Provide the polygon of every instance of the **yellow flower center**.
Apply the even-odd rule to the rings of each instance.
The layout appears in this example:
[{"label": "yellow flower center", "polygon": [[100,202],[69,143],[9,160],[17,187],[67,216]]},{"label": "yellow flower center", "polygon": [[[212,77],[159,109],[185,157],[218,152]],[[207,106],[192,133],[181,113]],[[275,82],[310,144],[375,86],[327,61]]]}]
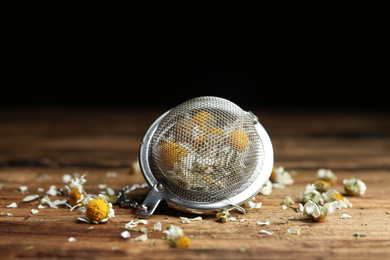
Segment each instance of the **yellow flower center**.
[{"label": "yellow flower center", "polygon": [[211,114],[204,111],[199,111],[193,118],[194,122],[198,125],[199,125],[200,129],[204,129],[206,125],[211,119]]},{"label": "yellow flower center", "polygon": [[188,248],[190,245],[190,238],[189,240],[188,236],[182,236],[182,237],[176,240],[175,243],[177,247],[182,248]]},{"label": "yellow flower center", "polygon": [[249,141],[248,135],[244,131],[240,130],[235,130],[231,132],[229,138],[229,142],[232,148],[237,151],[241,152],[245,150],[248,145]]},{"label": "yellow flower center", "polygon": [[180,158],[188,156],[186,150],[179,145],[179,144],[172,142],[164,142],[161,147],[161,148],[160,152],[163,160],[166,165],[172,167],[175,163],[179,162]]},{"label": "yellow flower center", "polygon": [[316,218],[317,217],[311,216],[309,217],[315,221],[319,222],[323,222],[327,216],[328,215],[322,214],[320,216]]},{"label": "yellow flower center", "polygon": [[88,203],[86,213],[88,217],[91,221],[94,221],[99,222],[108,216],[109,210],[109,208],[107,204],[103,199],[97,198],[92,200]]},{"label": "yellow flower center", "polygon": [[339,193],[337,192],[333,192],[332,194],[332,198],[338,201],[344,201],[344,197]]},{"label": "yellow flower center", "polygon": [[74,206],[78,204],[81,197],[81,193],[79,193],[78,188],[75,188],[70,192],[69,197],[69,201],[72,207],[73,206]]}]

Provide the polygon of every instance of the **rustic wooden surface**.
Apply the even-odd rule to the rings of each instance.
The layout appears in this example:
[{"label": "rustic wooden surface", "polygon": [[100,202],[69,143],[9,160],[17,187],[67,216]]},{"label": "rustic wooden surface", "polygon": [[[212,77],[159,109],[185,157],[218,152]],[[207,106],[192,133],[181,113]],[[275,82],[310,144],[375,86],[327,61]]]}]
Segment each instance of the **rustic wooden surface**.
[{"label": "rustic wooden surface", "polygon": [[[58,209],[40,209],[38,214],[32,215],[29,211],[38,206],[37,202],[19,203],[17,209],[5,208],[8,204],[19,201],[28,194],[36,194],[38,186],[47,190],[51,184],[63,189],[62,174],[87,173],[85,188],[89,193],[99,193],[98,184],[105,184],[116,190],[126,185],[144,182],[142,175],[129,175],[129,164],[136,159],[140,140],[150,124],[164,111],[127,109],[64,109],[36,108],[32,109],[0,109],[0,212],[0,259],[31,258],[100,258],[169,259],[343,259],[390,258],[390,117],[388,112],[340,111],[271,110],[255,111],[272,139],[275,153],[275,164],[297,172],[294,184],[283,189],[274,189],[270,196],[256,195],[256,202],[263,202],[262,209],[238,216],[249,220],[241,223],[231,222],[224,224],[216,222],[214,216],[204,216],[204,220],[185,224],[181,223],[179,217],[188,215],[160,206],[158,212],[148,219],[148,229],[160,220],[164,229],[169,225],[180,225],[186,234],[192,236],[191,245],[188,249],[173,248],[163,239],[165,235],[160,232],[151,232],[148,242],[135,242],[134,238],[142,233],[131,231],[132,238],[125,240],[119,234],[123,231],[118,227],[138,217],[137,212],[114,206],[116,217],[105,224],[96,225],[77,222],[78,214],[62,207]],[[349,198],[354,208],[338,210],[321,223],[309,222],[303,215],[292,210],[282,210],[279,204],[286,195],[297,197],[307,184],[315,180],[317,168],[331,168],[339,179],[333,188],[343,192],[342,180],[356,175],[366,183],[368,188],[365,196]],[[300,236],[286,234],[289,227],[300,228]],[[256,221],[273,221],[273,225],[262,227],[257,225]],[[263,228],[274,232],[273,236],[258,233]],[[18,188],[22,185],[28,186],[28,192],[22,195]],[[351,215],[352,219],[340,219],[342,212]],[[118,177],[107,177],[106,172],[116,172]],[[72,243],[68,242],[68,237],[74,237],[78,240]],[[357,240],[355,233],[367,235]],[[12,218],[4,213],[12,213]]]}]

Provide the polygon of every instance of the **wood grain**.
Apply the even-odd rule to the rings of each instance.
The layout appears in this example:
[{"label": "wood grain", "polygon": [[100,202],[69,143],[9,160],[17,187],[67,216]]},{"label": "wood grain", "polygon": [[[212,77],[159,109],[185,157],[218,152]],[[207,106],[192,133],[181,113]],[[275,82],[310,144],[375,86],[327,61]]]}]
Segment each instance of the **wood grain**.
[{"label": "wood grain", "polygon": [[[305,258],[314,259],[364,259],[371,258],[386,259],[390,257],[390,118],[387,112],[321,111],[297,111],[277,110],[255,111],[272,140],[275,153],[275,164],[297,172],[294,184],[283,189],[274,189],[270,196],[256,195],[256,201],[264,203],[262,208],[238,216],[249,221],[221,223],[216,222],[214,216],[207,216],[201,221],[182,224],[178,216],[190,216],[162,205],[148,220],[148,230],[159,220],[165,228],[170,225],[180,225],[186,234],[191,236],[191,246],[187,249],[172,248],[164,239],[162,232],[152,232],[147,242],[135,242],[134,238],[142,233],[131,231],[131,239],[125,240],[119,235],[123,230],[118,227],[139,216],[136,212],[114,206],[116,217],[105,224],[95,225],[78,222],[76,213],[62,207],[58,209],[39,209],[39,214],[33,215],[29,211],[38,206],[37,202],[19,202],[16,209],[5,208],[11,203],[19,201],[29,194],[36,194],[38,186],[47,190],[51,184],[63,189],[62,174],[87,173],[85,188],[89,193],[99,193],[98,185],[103,183],[116,190],[126,185],[144,182],[142,175],[129,175],[129,164],[136,159],[140,140],[151,123],[164,111],[113,109],[64,109],[37,108],[29,110],[0,110],[0,213],[12,213],[14,217],[0,216],[0,259],[29,258],[70,258],[75,259],[92,258],[183,259],[282,259]],[[322,223],[314,223],[292,210],[281,210],[280,203],[286,195],[297,197],[306,185],[316,179],[316,172],[319,167],[331,168],[339,179],[333,188],[343,192],[342,180],[356,175],[366,183],[368,188],[365,196],[349,198],[354,208],[335,211]],[[286,234],[289,227],[299,228],[302,235],[296,236]],[[260,227],[255,221],[273,221],[271,226]],[[22,194],[18,188],[22,185],[28,185],[28,193]],[[273,236],[258,233],[263,228],[274,232]],[[340,219],[342,212],[351,215],[352,219]],[[118,177],[107,177],[106,172],[116,172]],[[355,232],[367,235],[356,240]],[[74,237],[78,240],[72,243],[68,242],[68,237]],[[59,196],[51,199],[64,199]]]}]

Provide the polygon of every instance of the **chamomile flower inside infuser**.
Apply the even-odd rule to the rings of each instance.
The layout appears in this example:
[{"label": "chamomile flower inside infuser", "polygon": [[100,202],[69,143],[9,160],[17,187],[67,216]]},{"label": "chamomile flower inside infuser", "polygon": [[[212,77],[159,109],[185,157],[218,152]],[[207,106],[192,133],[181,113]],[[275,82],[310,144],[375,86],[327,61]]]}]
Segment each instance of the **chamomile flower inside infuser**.
[{"label": "chamomile flower inside infuser", "polygon": [[269,136],[253,114],[243,110],[235,104],[222,98],[206,96],[192,99],[177,106],[164,114],[153,123],[142,140],[139,157],[141,171],[152,189],[140,207],[140,215],[147,216],[152,214],[161,200],[167,201],[168,205],[178,209],[195,213],[205,213],[242,204],[254,197],[268,180],[273,166],[273,150]]}]

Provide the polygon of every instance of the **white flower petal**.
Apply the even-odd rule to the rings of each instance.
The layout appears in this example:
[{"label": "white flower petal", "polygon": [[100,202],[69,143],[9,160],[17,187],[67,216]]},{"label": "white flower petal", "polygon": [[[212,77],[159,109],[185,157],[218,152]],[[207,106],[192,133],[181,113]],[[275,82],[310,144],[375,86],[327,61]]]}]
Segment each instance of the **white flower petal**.
[{"label": "white flower petal", "polygon": [[23,202],[27,202],[35,200],[35,199],[39,198],[39,195],[30,195],[22,199]]},{"label": "white flower petal", "polygon": [[83,222],[90,223],[90,221],[84,218],[77,218],[78,220]]},{"label": "white flower petal", "polygon": [[62,177],[62,182],[65,183],[69,183],[71,181],[72,177],[72,176],[68,174],[64,174]]},{"label": "white flower petal", "polygon": [[342,214],[340,218],[343,219],[347,219],[353,217],[349,215],[344,213],[345,214]]},{"label": "white flower petal", "polygon": [[68,242],[76,242],[77,240],[73,237],[69,237],[68,240]]},{"label": "white flower petal", "polygon": [[262,202],[256,203],[252,201],[248,201],[245,206],[246,206],[252,209],[257,209],[261,208],[262,204]]},{"label": "white flower petal", "polygon": [[140,241],[145,242],[148,238],[147,234],[142,234],[144,235],[141,235],[135,238],[134,241]]},{"label": "white flower petal", "polygon": [[184,234],[183,230],[179,226],[171,225],[168,230],[162,232],[165,234],[167,234],[167,239],[173,241],[183,236]]},{"label": "white flower petal", "polygon": [[162,231],[162,226],[161,222],[158,222],[154,224],[153,229],[156,231]]},{"label": "white flower petal", "polygon": [[184,217],[180,217],[181,221],[183,224],[187,224],[191,222],[190,221],[188,218]]},{"label": "white flower petal", "polygon": [[273,232],[272,232],[265,230],[260,230],[259,233],[271,235],[273,235]]},{"label": "white flower petal", "polygon": [[288,230],[288,234],[295,235],[300,235],[300,230],[297,228],[289,228]]},{"label": "white flower petal", "polygon": [[265,225],[269,225],[270,223],[270,222],[268,219],[266,222],[262,222],[256,221],[258,225],[264,226]]},{"label": "white flower petal", "polygon": [[131,235],[129,231],[123,231],[121,234],[121,236],[125,239],[130,238]]},{"label": "white flower petal", "polygon": [[36,214],[39,213],[39,211],[35,209],[32,209],[31,212],[34,216]]},{"label": "white flower petal", "polygon": [[266,195],[267,196],[271,194],[272,193],[272,189],[273,185],[271,181],[269,179],[267,182],[260,192],[262,195]]},{"label": "white flower petal", "polygon": [[6,208],[17,208],[17,206],[16,202],[14,202],[6,206]]},{"label": "white flower petal", "polygon": [[21,192],[27,191],[28,187],[26,186],[20,186],[19,189]]}]

